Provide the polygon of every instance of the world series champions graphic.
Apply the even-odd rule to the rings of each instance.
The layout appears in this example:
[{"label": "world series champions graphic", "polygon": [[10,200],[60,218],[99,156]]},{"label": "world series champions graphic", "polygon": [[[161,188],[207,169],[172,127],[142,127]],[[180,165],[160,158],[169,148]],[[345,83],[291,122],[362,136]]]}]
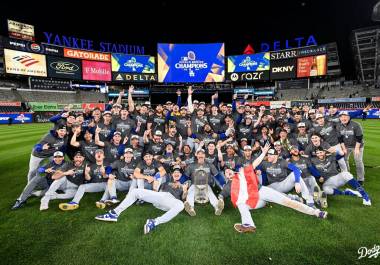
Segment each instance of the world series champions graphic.
[{"label": "world series champions graphic", "polygon": [[224,43],[214,43],[212,44],[158,44],[158,81],[166,83],[167,82],[222,82],[225,80],[225,62]]}]

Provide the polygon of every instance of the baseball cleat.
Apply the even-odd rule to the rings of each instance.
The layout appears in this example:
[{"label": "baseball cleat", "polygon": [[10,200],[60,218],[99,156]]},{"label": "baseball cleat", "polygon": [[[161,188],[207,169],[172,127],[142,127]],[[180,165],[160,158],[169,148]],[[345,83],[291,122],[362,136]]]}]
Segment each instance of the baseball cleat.
[{"label": "baseball cleat", "polygon": [[313,199],[315,203],[319,203],[320,197],[320,191],[321,193],[319,186],[315,186],[314,188],[313,195]]},{"label": "baseball cleat", "polygon": [[323,191],[322,190],[320,198],[321,208],[326,208],[328,207],[327,198],[327,194]]},{"label": "baseball cleat", "polygon": [[144,234],[148,234],[150,232],[155,229],[156,225],[154,219],[149,219],[146,222],[145,226],[144,224]]},{"label": "baseball cleat", "polygon": [[49,205],[49,201],[47,197],[45,196],[41,199],[40,210],[41,211],[43,211],[48,209],[49,208],[48,203]]},{"label": "baseball cleat", "polygon": [[224,208],[224,200],[220,198],[217,203],[215,210],[215,215],[219,216],[219,214],[220,216]]},{"label": "baseball cleat", "polygon": [[104,203],[108,206],[110,206],[120,203],[120,201],[115,198],[112,199],[103,201],[105,202]]},{"label": "baseball cleat", "polygon": [[237,232],[242,233],[252,233],[256,232],[256,228],[257,227],[246,224],[243,224],[237,223],[234,226],[234,228]]},{"label": "baseball cleat", "polygon": [[59,208],[64,211],[73,210],[78,209],[79,208],[79,204],[78,204],[74,202],[70,202],[68,203],[61,203],[59,204]]},{"label": "baseball cleat", "polygon": [[322,219],[326,219],[328,214],[328,212],[324,211],[320,211],[318,214],[318,218]]},{"label": "baseball cleat", "polygon": [[190,202],[186,201],[185,202],[184,204],[185,210],[190,216],[195,216],[196,214],[195,210],[194,209],[189,203]]},{"label": "baseball cleat", "polygon": [[367,199],[363,198],[363,205],[367,206],[371,206],[372,205],[371,202],[370,198],[365,198]]},{"label": "baseball cleat", "polygon": [[96,220],[112,222],[117,222],[118,218],[118,215],[112,210],[107,213],[102,215],[97,215],[95,218]]},{"label": "baseball cleat", "polygon": [[362,198],[362,194],[361,196],[360,192],[347,188],[347,190],[346,188],[344,192],[346,196],[347,195],[354,196],[361,198]]},{"label": "baseball cleat", "polygon": [[100,209],[103,209],[107,206],[106,205],[103,201],[97,201],[96,203],[96,207]]},{"label": "baseball cleat", "polygon": [[16,200],[14,204],[11,208],[11,210],[15,210],[20,208],[23,207],[26,203],[26,201]]}]

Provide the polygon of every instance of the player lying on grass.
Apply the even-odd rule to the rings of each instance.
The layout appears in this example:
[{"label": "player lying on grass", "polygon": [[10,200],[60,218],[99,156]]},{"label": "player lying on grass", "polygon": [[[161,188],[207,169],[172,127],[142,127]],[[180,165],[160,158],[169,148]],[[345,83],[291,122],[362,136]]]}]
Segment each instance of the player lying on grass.
[{"label": "player lying on grass", "polygon": [[235,173],[230,169],[226,169],[225,173],[227,178],[232,178],[231,189],[231,200],[234,206],[238,208],[241,215],[242,222],[234,225],[235,230],[241,233],[256,232],[256,227],[249,211],[252,209],[256,209],[264,207],[268,201],[285,206],[306,214],[315,216],[323,219],[327,217],[327,212],[315,209],[299,202],[291,199],[283,193],[279,192],[268,186],[263,186],[259,183],[259,179],[254,171],[262,161],[267,153],[268,152],[274,152],[274,149],[269,149],[269,145],[267,145],[262,149],[262,153],[251,165],[240,168],[239,172]]},{"label": "player lying on grass", "polygon": [[[96,216],[95,219],[103,221],[107,221],[116,222],[121,213],[138,200],[142,200],[149,203],[153,204],[153,206],[161,210],[166,211],[166,213],[161,216],[154,219],[148,219],[144,227],[144,233],[146,234],[153,230],[156,226],[170,221],[181,212],[184,208],[182,200],[186,198],[188,186],[187,184],[183,185],[179,181],[182,175],[180,166],[175,166],[171,175],[172,179],[169,181],[159,186],[159,180],[153,180],[153,190],[141,189],[136,189],[130,190],[125,199],[121,202],[119,206],[105,214]],[[157,192],[158,188],[160,192]]]}]

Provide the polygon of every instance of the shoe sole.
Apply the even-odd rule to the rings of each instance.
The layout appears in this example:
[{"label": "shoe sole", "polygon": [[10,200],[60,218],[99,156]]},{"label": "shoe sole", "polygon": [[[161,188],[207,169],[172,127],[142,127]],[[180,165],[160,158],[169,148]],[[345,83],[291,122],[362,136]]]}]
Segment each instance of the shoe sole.
[{"label": "shoe sole", "polygon": [[48,210],[48,207],[44,208],[40,208],[40,211],[43,211]]},{"label": "shoe sole", "polygon": [[318,188],[315,188],[313,194],[313,201],[314,199],[315,203],[319,203],[318,202],[320,198],[319,197],[319,192]]},{"label": "shoe sole", "polygon": [[103,203],[96,202],[96,207],[100,209],[103,209],[107,206],[105,205],[107,204]]},{"label": "shoe sole", "polygon": [[110,222],[117,222],[117,219],[107,219],[103,218],[95,217],[96,220]]},{"label": "shoe sole", "polygon": [[144,226],[144,234],[148,234],[151,230],[149,230],[148,223],[149,223],[148,219]]},{"label": "shoe sole", "polygon": [[224,208],[224,201],[222,200],[218,200],[217,208],[215,212],[215,215],[220,216]]},{"label": "shoe sole", "polygon": [[184,203],[185,211],[191,216],[195,216],[196,214],[196,212],[192,208],[188,202],[186,202]]},{"label": "shoe sole", "polygon": [[59,204],[59,208],[64,211],[74,210],[79,208],[79,205],[73,205],[63,204]]},{"label": "shoe sole", "polygon": [[321,204],[321,208],[328,208],[327,197],[326,193],[322,191],[321,198],[320,197]]},{"label": "shoe sole", "polygon": [[371,204],[372,206],[371,201],[367,201],[363,200],[363,205],[367,206],[371,206]]},{"label": "shoe sole", "polygon": [[235,230],[240,233],[254,233],[256,232],[256,228],[251,229],[253,230],[248,230],[244,231],[238,228],[238,227],[242,225],[240,224],[235,224],[234,227]]}]

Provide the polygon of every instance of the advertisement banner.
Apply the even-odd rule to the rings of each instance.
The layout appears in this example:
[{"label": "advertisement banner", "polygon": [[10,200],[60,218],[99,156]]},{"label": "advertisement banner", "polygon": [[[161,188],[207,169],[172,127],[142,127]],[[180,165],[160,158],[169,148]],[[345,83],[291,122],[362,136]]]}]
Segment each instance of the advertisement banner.
[{"label": "advertisement banner", "polygon": [[112,81],[121,82],[156,82],[157,80],[157,75],[155,74],[141,74],[117,73],[113,72],[112,75]]},{"label": "advertisement banner", "polygon": [[80,60],[68,58],[55,57],[51,56],[47,56],[47,65],[48,75],[49,77],[58,78],[67,78],[81,80],[82,78],[82,65]]},{"label": "advertisement banner", "polygon": [[129,73],[155,73],[155,57],[151,56],[139,56],[135,55],[117,54],[112,54],[112,62],[111,60],[112,66],[112,72]]},{"label": "advertisement banner", "polygon": [[233,82],[250,81],[265,81],[269,80],[269,71],[258,71],[260,72],[241,73],[228,73],[227,75],[227,79],[233,81]]},{"label": "advertisement banner", "polygon": [[[375,109],[370,109],[368,113],[367,118],[372,119],[380,119],[380,109],[378,108],[373,108]],[[346,111],[350,113],[352,112],[356,112],[358,110],[354,109],[339,109],[339,111]],[[360,116],[356,116],[355,118],[362,118],[361,114]]]},{"label": "advertisement banner", "polygon": [[327,54],[327,49],[326,45],[321,45],[323,46],[312,46],[295,49],[291,49],[276,51],[270,53],[270,59],[271,61],[278,60],[288,59],[307,56],[316,55],[320,55]]},{"label": "advertisement banner", "polygon": [[35,38],[34,27],[33,25],[26,24],[11,20],[8,19],[8,29],[9,35],[10,37],[20,39],[34,41]]},{"label": "advertisement banner", "polygon": [[306,77],[319,76],[326,75],[327,69],[327,56],[325,55],[320,55],[316,56],[312,56],[299,58],[297,60],[297,77],[299,78]]},{"label": "advertisement banner", "polygon": [[98,108],[102,111],[106,110],[105,109],[105,104],[103,103],[83,103],[82,105],[82,109],[86,109],[87,108],[91,109]]},{"label": "advertisement banner", "polygon": [[281,108],[284,104],[286,108],[290,108],[291,106],[291,102],[289,101],[271,101],[270,104],[270,108],[272,109],[276,109]]},{"label": "advertisement banner", "polygon": [[366,98],[362,97],[360,98],[340,98],[322,99],[318,99],[318,103],[343,103],[366,102]]},{"label": "advertisement banner", "polygon": [[270,76],[271,80],[296,78],[296,73],[297,73],[296,69],[297,63],[297,59],[287,59],[283,60],[278,60],[271,62],[271,68],[270,72],[271,72]]},{"label": "advertisement banner", "polygon": [[373,101],[377,101],[375,102],[380,101],[380,97],[372,97],[371,100]]},{"label": "advertisement banner", "polygon": [[266,53],[261,53],[249,55],[228,56],[228,58],[227,69],[229,73],[248,72],[265,71],[269,70],[270,66],[270,53],[268,52]]},{"label": "advertisement banner", "polygon": [[253,102],[248,102],[250,106],[258,107],[263,106],[269,107],[270,105],[270,101],[257,101]]},{"label": "advertisement banner", "polygon": [[90,60],[106,62],[110,62],[111,60],[111,54],[107,53],[94,52],[90,51],[78,50],[74,49],[64,48],[64,57],[76,58],[77,59]]},{"label": "advertisement banner", "polygon": [[298,54],[298,57],[309,56],[320,55],[327,54],[327,47],[326,45],[322,45],[320,46],[313,46],[301,48],[297,50]]},{"label": "advertisement banner", "polygon": [[27,52],[44,54],[51,55],[59,56],[63,56],[63,48],[61,47],[43,44],[36,43],[23,40],[20,40],[8,38],[4,38],[4,47],[7,48],[15,50],[19,50]]},{"label": "advertisement banner", "polygon": [[62,109],[58,109],[57,103],[51,102],[30,102],[28,103],[31,108],[34,112],[41,111],[59,111]]},{"label": "advertisement banner", "polygon": [[14,106],[19,107],[21,106],[21,102],[0,102],[0,106]]},{"label": "advertisement banner", "polygon": [[307,105],[305,106],[310,106],[310,108],[313,104],[313,101],[311,100],[299,100],[295,101],[291,101],[291,107],[297,106],[295,107],[301,107]]},{"label": "advertisement banner", "polygon": [[174,82],[222,82],[225,80],[224,43],[215,43],[211,44],[158,44],[158,81],[167,83]]},{"label": "advertisement banner", "polygon": [[75,111],[80,111],[84,110],[82,108],[82,103],[78,103],[66,104],[57,103],[57,108],[58,110],[62,110],[67,106],[71,107],[70,108],[70,110]]},{"label": "advertisement banner", "polygon": [[14,124],[29,123],[33,122],[32,121],[32,114],[30,113],[14,113],[8,114],[4,113],[0,113],[0,124],[8,124],[9,117],[10,119],[11,117],[13,125]]},{"label": "advertisement banner", "polygon": [[109,63],[102,62],[86,61],[82,61],[82,66],[83,80],[104,81],[111,81],[111,64]]},{"label": "advertisement banner", "polygon": [[66,90],[70,90],[71,88],[71,82],[70,80],[66,80],[50,79],[33,77],[31,78],[30,79],[30,85],[32,89],[41,89],[50,90],[48,89],[55,90],[59,89]]},{"label": "advertisement banner", "polygon": [[16,51],[7,49],[4,49],[4,58],[6,69],[6,73],[10,74],[14,74],[34,76],[40,76],[45,77],[47,76],[46,61],[45,55],[36,54],[32,53],[28,53],[20,51]]}]

